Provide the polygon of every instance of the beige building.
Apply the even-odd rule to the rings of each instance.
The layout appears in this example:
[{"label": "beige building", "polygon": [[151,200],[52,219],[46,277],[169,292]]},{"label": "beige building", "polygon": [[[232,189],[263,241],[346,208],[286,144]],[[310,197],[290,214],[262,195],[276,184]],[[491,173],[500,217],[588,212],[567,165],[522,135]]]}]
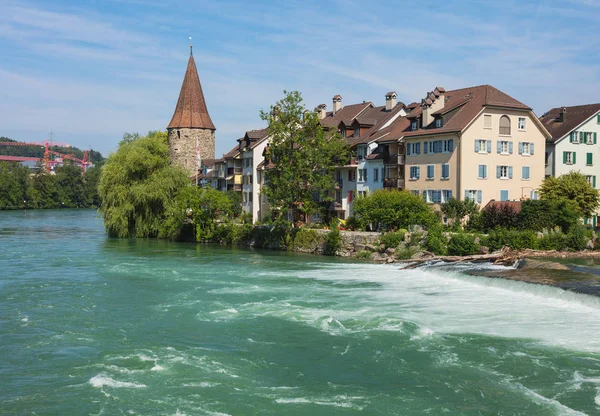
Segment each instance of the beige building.
[{"label": "beige building", "polygon": [[545,141],[550,135],[529,107],[495,88],[488,85],[449,91],[438,87],[423,99],[420,106],[413,109],[406,118],[410,121],[400,139],[406,148],[405,167],[405,188],[421,196],[431,203],[442,203],[453,197],[460,199],[472,199],[484,207],[490,200],[503,201],[537,198],[537,190],[544,178]]}]

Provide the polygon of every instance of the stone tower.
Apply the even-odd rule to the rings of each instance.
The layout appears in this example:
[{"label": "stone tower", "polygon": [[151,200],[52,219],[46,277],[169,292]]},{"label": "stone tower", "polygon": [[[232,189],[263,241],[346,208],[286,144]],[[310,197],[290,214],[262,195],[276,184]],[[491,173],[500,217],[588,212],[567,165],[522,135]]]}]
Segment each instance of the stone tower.
[{"label": "stone tower", "polygon": [[167,127],[168,131],[169,152],[171,163],[181,166],[191,175],[195,174],[197,166],[200,166],[200,161],[197,161],[196,152],[196,146],[199,146],[199,160],[214,159],[215,151],[215,127],[209,115],[192,52],[190,46],[190,56],[176,108],[171,121]]}]

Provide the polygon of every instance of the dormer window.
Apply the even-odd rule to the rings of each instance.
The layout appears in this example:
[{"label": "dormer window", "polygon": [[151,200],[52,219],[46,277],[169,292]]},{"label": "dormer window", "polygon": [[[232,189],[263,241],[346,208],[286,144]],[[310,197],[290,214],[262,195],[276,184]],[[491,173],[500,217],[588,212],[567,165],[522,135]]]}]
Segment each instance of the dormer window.
[{"label": "dormer window", "polygon": [[435,120],[435,124],[436,128],[438,128],[442,127],[442,118],[438,118]]},{"label": "dormer window", "polygon": [[341,133],[342,138],[345,138],[346,136],[346,131],[347,130],[343,129],[342,128]]},{"label": "dormer window", "polygon": [[417,130],[418,125],[417,121],[412,121],[411,124],[411,128],[413,131]]},{"label": "dormer window", "polygon": [[357,126],[354,130],[354,136],[356,137],[360,137],[360,128],[358,127]]}]

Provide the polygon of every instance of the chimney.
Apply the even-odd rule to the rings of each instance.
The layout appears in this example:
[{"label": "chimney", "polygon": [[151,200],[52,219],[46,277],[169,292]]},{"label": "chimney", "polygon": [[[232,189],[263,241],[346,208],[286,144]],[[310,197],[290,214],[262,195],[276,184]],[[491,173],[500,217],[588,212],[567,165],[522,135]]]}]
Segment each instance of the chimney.
[{"label": "chimney", "polygon": [[319,104],[316,108],[315,110],[318,114],[320,119],[324,119],[326,117],[327,113],[326,108],[326,104]]},{"label": "chimney", "polygon": [[386,111],[390,111],[397,106],[397,96],[396,92],[392,91],[388,92],[385,96],[386,104]]},{"label": "chimney", "polygon": [[431,108],[433,103],[431,99],[429,98],[429,94],[428,92],[427,97],[428,98],[422,99],[421,105],[422,109],[422,128],[424,128],[433,122],[433,116],[431,115],[433,112],[432,108]]},{"label": "chimney", "polygon": [[561,122],[565,122],[567,119],[567,111],[566,107],[563,107],[560,112],[559,115],[558,121]]},{"label": "chimney", "polygon": [[443,87],[439,87],[439,86],[435,88],[434,93],[438,96],[437,100],[442,104],[442,107],[445,103],[445,90]]},{"label": "chimney", "polygon": [[339,95],[335,95],[332,100],[333,100],[333,114],[335,115],[342,107],[342,97]]}]

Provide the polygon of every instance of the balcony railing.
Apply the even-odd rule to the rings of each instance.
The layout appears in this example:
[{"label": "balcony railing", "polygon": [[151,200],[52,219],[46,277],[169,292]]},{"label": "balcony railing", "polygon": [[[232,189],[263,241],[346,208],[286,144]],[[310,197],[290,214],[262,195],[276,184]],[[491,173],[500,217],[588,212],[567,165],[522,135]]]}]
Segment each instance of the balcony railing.
[{"label": "balcony railing", "polygon": [[384,179],[383,184],[384,188],[389,189],[404,189],[405,185],[405,180],[402,178],[386,178],[388,179]]}]

